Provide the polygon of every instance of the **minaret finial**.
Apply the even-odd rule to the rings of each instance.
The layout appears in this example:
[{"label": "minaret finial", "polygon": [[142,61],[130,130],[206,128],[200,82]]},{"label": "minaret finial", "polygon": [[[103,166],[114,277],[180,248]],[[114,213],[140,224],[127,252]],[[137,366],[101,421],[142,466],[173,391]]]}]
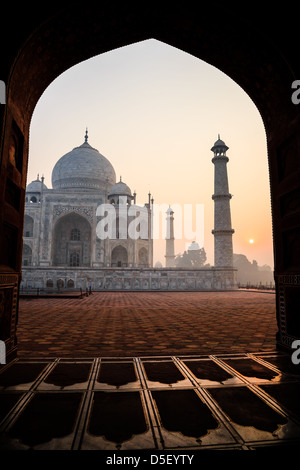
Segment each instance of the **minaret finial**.
[{"label": "minaret finial", "polygon": [[220,141],[220,134],[218,134],[218,138]]},{"label": "minaret finial", "polygon": [[88,129],[86,126],[85,140],[86,144],[88,140]]}]

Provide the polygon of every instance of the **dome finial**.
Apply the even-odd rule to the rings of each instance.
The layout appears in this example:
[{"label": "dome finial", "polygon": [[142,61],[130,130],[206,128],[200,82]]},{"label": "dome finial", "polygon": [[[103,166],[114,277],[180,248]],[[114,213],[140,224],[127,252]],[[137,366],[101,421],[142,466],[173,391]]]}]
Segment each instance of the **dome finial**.
[{"label": "dome finial", "polygon": [[220,141],[220,134],[218,134],[218,138]]},{"label": "dome finial", "polygon": [[85,140],[86,144],[88,140],[88,129],[86,126]]},{"label": "dome finial", "polygon": [[120,182],[122,182],[122,176],[120,176]]}]

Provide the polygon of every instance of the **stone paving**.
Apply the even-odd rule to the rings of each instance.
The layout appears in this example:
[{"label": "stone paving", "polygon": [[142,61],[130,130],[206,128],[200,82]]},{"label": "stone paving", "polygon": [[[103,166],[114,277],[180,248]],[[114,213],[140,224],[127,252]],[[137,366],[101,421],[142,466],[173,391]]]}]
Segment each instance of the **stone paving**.
[{"label": "stone paving", "polygon": [[[233,292],[151,293],[95,293],[82,299],[20,299],[19,338],[19,356],[9,364],[0,366],[0,450],[102,450],[97,460],[99,465],[111,463],[118,457],[118,465],[135,454],[143,466],[161,463],[161,459],[169,458],[175,464],[179,458],[193,459],[194,466],[198,468],[203,464],[202,455],[198,450],[241,450],[269,450],[273,456],[276,449],[288,453],[298,448],[300,443],[300,366],[292,363],[290,354],[276,350],[275,294],[271,293],[237,291]],[[115,453],[121,449],[128,453]]]},{"label": "stone paving", "polygon": [[274,350],[277,327],[275,315],[275,294],[270,293],[237,291],[233,292],[162,292],[158,293],[136,292],[97,292],[82,299],[73,298],[69,299],[20,299],[18,331],[19,357],[113,357],[132,356],[236,353]]},{"label": "stone paving", "polygon": [[[268,352],[256,354],[195,356],[126,358],[52,359],[18,359],[9,364],[0,366],[0,450],[99,450],[107,452],[96,457],[98,465],[107,463],[107,459],[132,457],[134,451],[149,451],[142,454],[142,469],[146,464],[161,463],[161,452],[175,463],[174,455],[190,455],[195,467],[201,468],[203,457],[197,450],[269,450],[273,456],[276,449],[287,452],[299,448],[300,438],[300,410],[299,406],[300,378],[298,366],[293,366],[289,356],[279,352]],[[121,450],[128,453],[114,453]]]}]

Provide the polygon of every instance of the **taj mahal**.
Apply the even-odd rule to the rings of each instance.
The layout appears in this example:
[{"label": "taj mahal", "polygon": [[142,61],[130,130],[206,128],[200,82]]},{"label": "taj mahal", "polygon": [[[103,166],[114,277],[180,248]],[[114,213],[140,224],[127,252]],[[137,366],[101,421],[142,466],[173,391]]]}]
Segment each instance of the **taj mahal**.
[{"label": "taj mahal", "polygon": [[[234,231],[231,226],[230,199],[227,171],[227,146],[219,137],[212,148],[215,169],[214,192],[212,197],[214,201],[214,266],[209,268],[185,269],[175,267],[174,234],[174,213],[170,207],[166,214],[169,235],[166,239],[165,268],[153,267],[153,240],[152,236],[153,198],[149,192],[145,206],[137,206],[136,195],[121,178],[117,181],[115,170],[109,160],[88,143],[88,134],[87,129],[83,143],[61,157],[54,166],[52,173],[52,189],[46,187],[43,176],[28,184],[26,189],[21,288],[34,289],[66,288],[104,290],[231,290],[237,288],[236,271],[233,267],[233,257],[232,238]],[[112,227],[106,236],[99,237],[99,222],[104,215],[112,211],[115,216]],[[138,236],[127,236],[133,221],[133,214],[143,215],[136,227]],[[146,230],[141,230],[143,219],[146,223]]]}]

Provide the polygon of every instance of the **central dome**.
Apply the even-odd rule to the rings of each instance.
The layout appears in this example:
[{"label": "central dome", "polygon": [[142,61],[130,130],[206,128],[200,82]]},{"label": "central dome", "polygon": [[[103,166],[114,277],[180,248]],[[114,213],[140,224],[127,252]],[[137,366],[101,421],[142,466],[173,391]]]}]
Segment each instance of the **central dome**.
[{"label": "central dome", "polygon": [[52,183],[53,189],[70,189],[99,190],[105,193],[116,183],[116,175],[113,167],[106,157],[100,154],[98,150],[90,146],[87,140],[87,134],[86,132],[85,141],[81,146],[75,148],[60,158],[54,167],[52,174]]}]

